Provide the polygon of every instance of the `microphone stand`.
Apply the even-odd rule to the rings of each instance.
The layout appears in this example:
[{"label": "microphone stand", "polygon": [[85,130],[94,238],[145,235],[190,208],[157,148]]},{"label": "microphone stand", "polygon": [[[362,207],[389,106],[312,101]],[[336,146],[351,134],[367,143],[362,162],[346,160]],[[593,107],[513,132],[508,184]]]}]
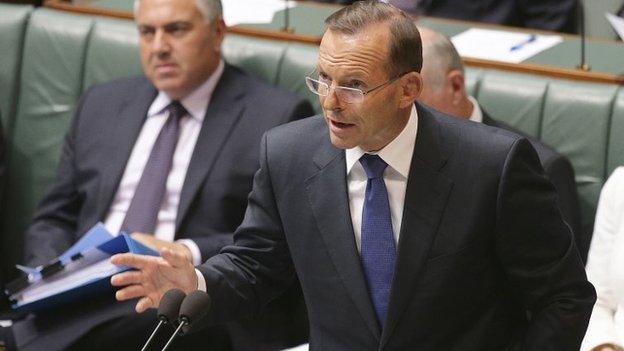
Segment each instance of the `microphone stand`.
[{"label": "microphone stand", "polygon": [[162,350],[162,351],[166,351],[167,349],[173,341],[183,327],[189,324],[187,320],[186,319],[182,319],[182,321],[179,325]]},{"label": "microphone stand", "polygon": [[147,341],[144,345],[141,351],[146,351],[149,345],[153,339],[157,332],[165,322],[162,320],[160,320],[157,326],[152,333]]},{"label": "microphone stand", "polygon": [[285,0],[284,3],[285,3],[284,16],[284,26],[282,29],[282,31],[290,33],[294,33],[294,29],[290,26],[290,15],[289,10],[290,12],[289,0]]},{"label": "microphone stand", "polygon": [[589,71],[591,70],[590,66],[586,62],[586,44],[585,21],[585,11],[583,2],[579,0],[578,4],[579,14],[579,20],[581,40],[581,62],[576,68],[583,71]]}]

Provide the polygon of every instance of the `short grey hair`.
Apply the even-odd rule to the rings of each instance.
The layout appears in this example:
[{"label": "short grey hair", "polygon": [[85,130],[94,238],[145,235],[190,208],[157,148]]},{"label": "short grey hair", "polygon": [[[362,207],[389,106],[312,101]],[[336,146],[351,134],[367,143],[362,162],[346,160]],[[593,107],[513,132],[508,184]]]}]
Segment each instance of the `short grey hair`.
[{"label": "short grey hair", "polygon": [[356,1],[356,2],[339,10],[328,17],[325,21],[326,30],[352,35],[356,34],[372,25],[386,23],[390,30],[389,55],[386,70],[391,79],[412,71],[420,72],[422,65],[422,45],[420,35],[416,26],[412,20],[406,13],[391,5],[375,0]]},{"label": "short grey hair", "polygon": [[419,27],[422,38],[423,47],[422,51],[423,57],[423,76],[434,89],[438,89],[442,87],[446,73],[452,70],[457,70],[464,73],[464,66],[461,57],[452,43],[449,38],[442,34],[426,27]]},{"label": "short grey hair", "polygon": [[[206,22],[210,23],[223,15],[223,10],[221,0],[195,0],[196,6]],[[134,16],[137,16],[139,4],[141,0],[134,0]]]}]

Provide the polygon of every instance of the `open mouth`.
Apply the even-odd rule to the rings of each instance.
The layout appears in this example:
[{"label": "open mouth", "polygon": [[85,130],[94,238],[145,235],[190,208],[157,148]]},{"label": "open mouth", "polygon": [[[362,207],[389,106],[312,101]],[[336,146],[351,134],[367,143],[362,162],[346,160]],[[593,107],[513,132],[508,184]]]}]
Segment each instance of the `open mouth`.
[{"label": "open mouth", "polygon": [[340,129],[344,129],[355,126],[354,125],[354,124],[338,122],[330,119],[330,122],[333,127]]}]

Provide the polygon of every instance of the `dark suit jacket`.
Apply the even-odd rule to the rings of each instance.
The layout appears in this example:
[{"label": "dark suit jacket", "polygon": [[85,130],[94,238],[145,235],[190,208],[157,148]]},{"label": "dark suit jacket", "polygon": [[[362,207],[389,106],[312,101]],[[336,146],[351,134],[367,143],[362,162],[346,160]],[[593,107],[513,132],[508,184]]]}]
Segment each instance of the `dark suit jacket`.
[{"label": "dark suit jacket", "polygon": [[[577,12],[578,7],[577,0],[412,0],[418,3],[418,13],[428,16],[492,23],[514,26],[573,33],[577,33]],[[343,4],[352,4],[357,0],[317,0],[315,1]]]},{"label": "dark suit jacket", "polygon": [[549,146],[534,138],[504,123],[491,118],[483,109],[483,124],[505,129],[517,133],[527,138],[535,149],[546,174],[556,189],[558,194],[558,203],[564,219],[570,226],[574,235],[577,247],[584,263],[586,262],[590,241],[591,231],[586,231],[582,229],[580,219],[580,211],[573,167],[568,159]]},{"label": "dark suit jacket", "polygon": [[319,116],[273,129],[263,138],[260,170],[256,175],[244,221],[236,231],[234,245],[227,247],[200,267],[213,300],[212,321],[228,318],[257,308],[290,282],[296,270],[302,286],[309,314],[311,350],[376,350],[463,351],[504,350],[514,346],[523,350],[555,351],[579,349],[595,298],[595,291],[588,281],[568,227],[561,218],[554,188],[543,174],[536,154],[526,139],[503,130],[446,116],[418,105],[418,133],[407,186],[397,260],[388,314],[383,331],[379,328],[365,282],[351,224],[346,179],[345,153],[331,145],[324,119]]},{"label": "dark suit jacket", "polygon": [[[181,194],[176,223],[175,239],[188,238],[197,242],[204,260],[215,254],[223,247],[232,242],[232,233],[242,220],[248,194],[251,189],[253,175],[259,167],[258,150],[263,132],[277,125],[314,114],[310,104],[295,95],[265,84],[235,68],[227,65],[211,99],[189,166]],[[62,156],[55,181],[39,205],[32,222],[25,235],[25,258],[29,265],[42,264],[57,256],[80,238],[88,229],[106,216],[134,144],[143,124],[149,107],[157,94],[156,89],[144,76],[107,83],[90,89],[82,97],[62,151]],[[88,323],[82,321],[74,326],[75,334],[80,335],[88,329]],[[71,339],[69,331],[61,337]],[[122,312],[127,313],[132,309],[124,308]]]}]

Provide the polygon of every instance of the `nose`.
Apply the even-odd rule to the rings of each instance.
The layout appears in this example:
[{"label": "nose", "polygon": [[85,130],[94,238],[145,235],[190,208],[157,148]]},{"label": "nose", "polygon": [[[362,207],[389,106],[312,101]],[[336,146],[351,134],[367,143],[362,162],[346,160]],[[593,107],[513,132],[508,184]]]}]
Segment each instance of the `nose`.
[{"label": "nose", "polygon": [[321,104],[324,110],[336,110],[341,108],[341,103],[340,98],[339,100],[336,93],[333,84],[329,86],[329,90],[327,95],[325,96],[321,96]]},{"label": "nose", "polygon": [[153,53],[160,55],[168,53],[170,49],[170,46],[168,42],[168,39],[165,32],[161,29],[160,29],[155,32],[154,37],[152,43],[152,49]]}]

